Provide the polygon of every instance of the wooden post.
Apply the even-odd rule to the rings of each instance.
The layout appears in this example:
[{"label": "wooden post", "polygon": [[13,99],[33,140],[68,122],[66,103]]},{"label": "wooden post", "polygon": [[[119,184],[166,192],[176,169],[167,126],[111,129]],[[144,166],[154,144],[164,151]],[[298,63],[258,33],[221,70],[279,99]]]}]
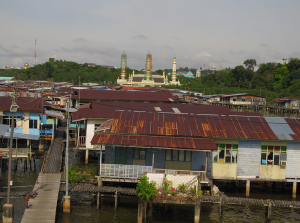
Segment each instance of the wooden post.
[{"label": "wooden post", "polygon": [[118,194],[116,189],[115,196],[115,209],[117,209],[118,203]]},{"label": "wooden post", "polygon": [[89,150],[87,148],[85,156],[85,163],[88,163],[89,154]]},{"label": "wooden post", "polygon": [[201,205],[201,201],[198,200],[200,199],[198,199],[195,204],[194,217],[194,223],[200,223],[200,219]]},{"label": "wooden post", "polygon": [[296,198],[297,184],[297,179],[295,179],[295,181],[293,183],[293,189],[292,194],[292,198]]},{"label": "wooden post", "polygon": [[250,180],[246,180],[246,197],[249,197],[250,193]]},{"label": "wooden post", "polygon": [[100,208],[100,204],[101,200],[99,199],[101,199],[101,195],[99,191],[97,193],[97,207],[98,211]]},{"label": "wooden post", "polygon": [[265,212],[265,216],[268,218],[266,219],[271,219],[271,210],[272,204],[271,206],[271,202],[269,199],[269,203],[266,207]]},{"label": "wooden post", "polygon": [[33,170],[35,173],[36,169],[35,162],[35,158],[33,158]]},{"label": "wooden post", "polygon": [[220,207],[219,212],[220,218],[222,215],[223,210],[222,203],[222,197],[220,197]]}]

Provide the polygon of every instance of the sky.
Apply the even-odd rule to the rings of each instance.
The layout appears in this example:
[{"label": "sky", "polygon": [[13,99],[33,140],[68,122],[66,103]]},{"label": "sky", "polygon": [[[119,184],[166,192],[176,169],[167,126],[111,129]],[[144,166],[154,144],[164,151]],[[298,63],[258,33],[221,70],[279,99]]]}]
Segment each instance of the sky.
[{"label": "sky", "polygon": [[153,69],[172,69],[173,56],[177,58],[177,67],[202,68],[208,69],[214,66],[218,69],[231,68],[241,65],[248,59],[255,59],[258,64],[270,62],[282,62],[283,58],[300,57],[300,30],[299,26],[300,16],[300,0],[150,0],[54,0],[50,1],[36,0],[1,0],[0,5],[0,69],[4,66],[15,67],[22,67],[25,63],[34,64],[34,54],[36,50],[36,63],[41,64],[47,62],[50,58],[81,63],[93,63],[121,67],[121,53],[127,53],[127,66],[133,69],[144,69],[146,62],[146,54],[151,52],[153,60]]}]

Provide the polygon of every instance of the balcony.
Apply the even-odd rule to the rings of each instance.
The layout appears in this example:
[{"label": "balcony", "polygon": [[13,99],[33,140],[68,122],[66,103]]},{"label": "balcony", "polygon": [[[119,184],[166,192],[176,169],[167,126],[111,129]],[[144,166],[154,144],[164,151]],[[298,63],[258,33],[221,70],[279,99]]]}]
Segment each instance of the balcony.
[{"label": "balcony", "polygon": [[101,167],[101,177],[103,181],[107,181],[128,182],[138,182],[138,179],[147,173],[157,173],[170,174],[179,175],[177,174],[186,175],[190,175],[199,176],[202,182],[204,181],[208,181],[208,179],[205,171],[195,171],[183,170],[161,169],[153,169],[152,166],[127,165],[117,164],[102,164]]}]

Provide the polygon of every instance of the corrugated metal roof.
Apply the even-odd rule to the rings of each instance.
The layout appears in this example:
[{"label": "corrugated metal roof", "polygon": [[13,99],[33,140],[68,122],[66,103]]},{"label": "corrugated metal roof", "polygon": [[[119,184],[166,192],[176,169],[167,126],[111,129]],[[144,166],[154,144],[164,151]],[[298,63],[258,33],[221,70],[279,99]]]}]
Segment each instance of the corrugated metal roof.
[{"label": "corrugated metal roof", "polygon": [[195,114],[233,114],[231,115],[237,114],[241,114],[239,115],[245,114],[253,116],[263,116],[259,113],[250,113],[232,112],[224,106],[201,105],[183,104],[156,103],[141,103],[119,102],[91,102],[90,106],[86,106],[80,107],[78,111],[72,114],[72,120],[74,121],[79,120],[85,118],[113,118],[115,110],[128,110],[147,111],[154,112],[175,113],[176,110],[178,113]]},{"label": "corrugated metal roof", "polygon": [[123,135],[101,134],[95,134],[91,142],[93,144],[117,145],[128,146],[156,147],[163,148],[161,147],[168,148],[193,149],[202,150],[216,150],[217,148],[215,142],[211,139],[189,138],[172,137],[156,136],[150,136],[128,135]]},{"label": "corrugated metal roof", "polygon": [[[13,133],[13,138],[17,138],[33,140],[39,140],[39,135],[26,134],[20,133]],[[7,131],[10,129],[10,125],[8,125],[0,124],[0,136],[8,138],[10,138],[10,132]]]},{"label": "corrugated metal roof", "polygon": [[[16,104],[19,106],[18,111],[41,111],[41,98],[23,97],[18,97],[16,100]],[[10,107],[12,103],[12,98],[10,97],[0,97],[0,110],[5,111],[10,111]],[[44,101],[43,104],[45,106],[50,106],[50,104],[48,102]]]},{"label": "corrugated metal roof", "polygon": [[300,100],[300,98],[292,97],[282,97],[284,98],[280,98],[273,100],[269,101],[271,102],[283,102],[287,101]]},{"label": "corrugated metal roof", "polygon": [[11,127],[8,125],[0,124],[0,135],[2,136],[6,133],[4,132],[8,132],[6,131]]},{"label": "corrugated metal roof", "polygon": [[165,102],[169,102],[169,98],[175,99],[178,97],[171,95],[173,94],[169,91],[158,91],[154,92],[146,91],[137,91],[139,92],[131,91],[111,91],[99,90],[93,89],[95,90],[89,89],[88,90],[82,89],[84,90],[79,90],[75,91],[72,95],[72,99],[79,99],[79,94],[81,100],[85,99],[96,100],[111,100],[132,101],[144,101]]},{"label": "corrugated metal roof", "polygon": [[290,136],[295,140],[298,141],[300,141],[300,119],[295,119],[285,118],[286,122],[288,123],[294,134]]},{"label": "corrugated metal roof", "polygon": [[161,113],[143,112],[121,111],[116,111],[114,117],[113,123],[111,128],[111,132],[128,134],[149,135],[160,135],[173,136],[194,137],[223,138],[255,139],[263,139],[278,140],[278,137],[274,133],[264,118],[259,116],[238,116],[226,114],[222,115],[197,115],[171,114]]},{"label": "corrugated metal roof", "polygon": [[294,139],[290,136],[293,135],[295,134],[289,125],[284,118],[278,117],[265,117],[266,120],[273,131],[279,139],[284,140],[292,140]]},{"label": "corrugated metal roof", "polygon": [[44,113],[44,115],[52,117],[63,118],[64,118],[64,117],[61,112],[52,110],[46,110]]},{"label": "corrugated metal roof", "polygon": [[[17,133],[13,133],[13,138],[29,139],[30,140],[39,140],[39,137],[41,136],[37,135],[27,134]],[[10,136],[10,132],[6,132],[4,135],[4,137],[5,137],[9,138]]]}]

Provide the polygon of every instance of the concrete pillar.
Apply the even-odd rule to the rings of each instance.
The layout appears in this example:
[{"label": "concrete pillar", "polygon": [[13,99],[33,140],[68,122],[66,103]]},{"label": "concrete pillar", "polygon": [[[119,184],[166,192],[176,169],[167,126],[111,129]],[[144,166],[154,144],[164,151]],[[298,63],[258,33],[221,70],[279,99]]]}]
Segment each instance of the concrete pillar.
[{"label": "concrete pillar", "polygon": [[64,196],[63,199],[63,213],[70,213],[70,196]]},{"label": "concrete pillar", "polygon": [[295,181],[294,180],[293,185],[292,198],[296,198],[297,185],[297,181]]},{"label": "concrete pillar", "polygon": [[201,207],[201,203],[198,199],[195,204],[194,217],[194,223],[200,223],[200,217]]},{"label": "concrete pillar", "polygon": [[85,163],[88,163],[89,152],[88,148],[86,151],[85,158]]},{"label": "concrete pillar", "polygon": [[250,193],[250,180],[246,180],[246,197],[249,197]]},{"label": "concrete pillar", "polygon": [[4,204],[3,207],[2,218],[2,222],[5,223],[13,223],[13,221],[14,209],[13,204]]},{"label": "concrete pillar", "polygon": [[138,212],[137,223],[143,223],[143,219],[144,207],[144,202],[140,200],[138,202]]},{"label": "concrete pillar", "polygon": [[98,183],[98,187],[102,187],[103,185],[103,183],[101,177],[98,177],[97,181]]}]

